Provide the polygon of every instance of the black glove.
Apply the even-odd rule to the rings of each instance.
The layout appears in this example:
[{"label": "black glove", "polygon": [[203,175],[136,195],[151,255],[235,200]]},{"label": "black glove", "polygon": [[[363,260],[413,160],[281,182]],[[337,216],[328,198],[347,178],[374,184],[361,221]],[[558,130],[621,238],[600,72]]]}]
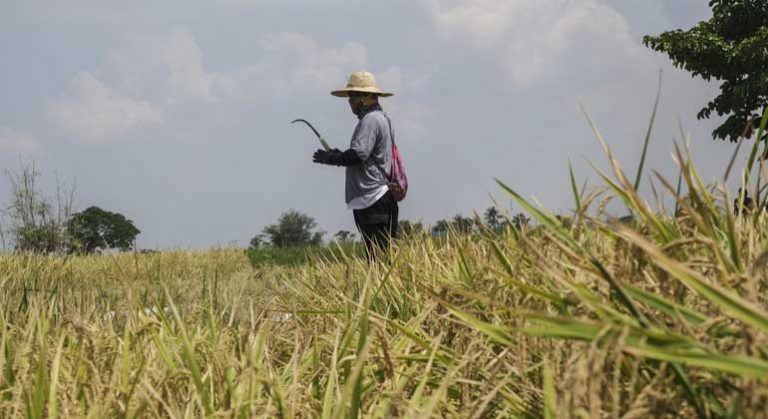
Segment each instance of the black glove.
[{"label": "black glove", "polygon": [[338,160],[338,158],[341,154],[341,151],[338,149],[334,149],[326,151],[327,150],[319,149],[313,154],[313,162],[321,164],[334,164],[334,160]]}]

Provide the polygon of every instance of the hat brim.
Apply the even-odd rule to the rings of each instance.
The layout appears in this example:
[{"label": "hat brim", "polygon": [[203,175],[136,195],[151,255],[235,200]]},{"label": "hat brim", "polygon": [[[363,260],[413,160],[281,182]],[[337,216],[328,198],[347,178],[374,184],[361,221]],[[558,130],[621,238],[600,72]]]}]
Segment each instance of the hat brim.
[{"label": "hat brim", "polygon": [[332,91],[331,94],[336,97],[345,98],[349,98],[349,92],[353,92],[368,93],[375,94],[381,97],[390,97],[394,94],[389,92],[384,92],[376,88],[343,88],[343,89]]}]

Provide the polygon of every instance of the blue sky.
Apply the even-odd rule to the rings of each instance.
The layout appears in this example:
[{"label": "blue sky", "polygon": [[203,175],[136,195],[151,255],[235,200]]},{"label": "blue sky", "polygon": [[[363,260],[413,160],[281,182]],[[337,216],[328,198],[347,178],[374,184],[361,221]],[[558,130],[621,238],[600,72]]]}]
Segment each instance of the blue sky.
[{"label": "blue sky", "polygon": [[[489,207],[492,195],[505,205],[510,203],[493,181],[494,176],[557,212],[567,212],[571,204],[567,160],[572,159],[578,178],[598,184],[588,160],[606,168],[606,160],[578,106],[583,102],[623,164],[633,173],[651,112],[659,68],[665,77],[661,106],[650,149],[649,165],[673,179],[677,176],[670,154],[673,139],[681,139],[677,118],[691,135],[693,154],[706,180],[721,177],[734,146],[709,139],[717,121],[697,121],[694,114],[719,91],[716,84],[706,83],[672,67],[668,59],[641,46],[641,36],[676,28],[687,28],[710,15],[705,0],[393,0],[385,2],[342,0],[247,0],[183,1],[0,1],[0,165],[17,171],[20,159],[37,163],[49,194],[56,178],[76,184],[79,209],[94,205],[127,215],[141,230],[139,245],[154,248],[201,248],[236,243],[240,246],[290,208],[312,215],[329,236],[340,229],[355,230],[343,200],[343,171],[310,163],[317,143],[308,130],[288,123],[299,116],[313,122],[333,146],[345,147],[356,122],[345,101],[329,96],[332,89],[342,86],[349,72],[366,69],[375,73],[381,86],[397,95],[382,102],[392,118],[411,182],[409,196],[401,206],[401,217],[428,222]],[[7,203],[10,185],[0,181],[0,199]]]}]

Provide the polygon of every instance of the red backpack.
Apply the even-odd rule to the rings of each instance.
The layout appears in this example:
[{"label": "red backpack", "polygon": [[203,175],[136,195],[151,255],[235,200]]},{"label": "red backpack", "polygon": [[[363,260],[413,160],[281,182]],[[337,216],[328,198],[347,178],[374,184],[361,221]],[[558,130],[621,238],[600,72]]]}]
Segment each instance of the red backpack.
[{"label": "red backpack", "polygon": [[391,122],[388,116],[385,114],[389,124],[392,144],[392,159],[390,171],[388,178],[388,186],[389,190],[396,201],[402,201],[406,196],[408,188],[408,182],[402,157],[396,144]]}]

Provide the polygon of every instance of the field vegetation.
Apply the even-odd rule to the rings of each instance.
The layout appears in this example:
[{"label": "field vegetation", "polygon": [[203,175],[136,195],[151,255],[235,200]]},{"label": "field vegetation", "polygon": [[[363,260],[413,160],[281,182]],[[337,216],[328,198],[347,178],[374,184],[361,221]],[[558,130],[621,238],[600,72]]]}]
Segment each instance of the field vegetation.
[{"label": "field vegetation", "polygon": [[[531,204],[504,183],[499,184],[536,222],[529,227],[469,235],[452,232],[437,241],[425,233],[403,237],[384,260],[372,265],[350,247],[311,255],[311,263],[265,263],[239,250],[78,256],[2,255],[0,261],[0,417],[66,417],[428,417],[765,417],[768,410],[768,311],[766,269],[768,262],[768,218],[760,201],[760,180],[754,187],[755,208],[734,217],[733,196],[719,184],[704,185],[684,146],[675,150],[683,186],[656,176],[657,205],[653,207],[636,192],[642,171],[631,181],[604,146],[612,164],[611,174],[598,170],[605,186],[584,193],[572,176],[575,212],[567,221]],[[634,216],[630,221],[615,222],[603,212],[610,199],[619,199]],[[743,178],[766,173],[755,141]],[[662,195],[674,197],[675,209],[664,209]]]}]

